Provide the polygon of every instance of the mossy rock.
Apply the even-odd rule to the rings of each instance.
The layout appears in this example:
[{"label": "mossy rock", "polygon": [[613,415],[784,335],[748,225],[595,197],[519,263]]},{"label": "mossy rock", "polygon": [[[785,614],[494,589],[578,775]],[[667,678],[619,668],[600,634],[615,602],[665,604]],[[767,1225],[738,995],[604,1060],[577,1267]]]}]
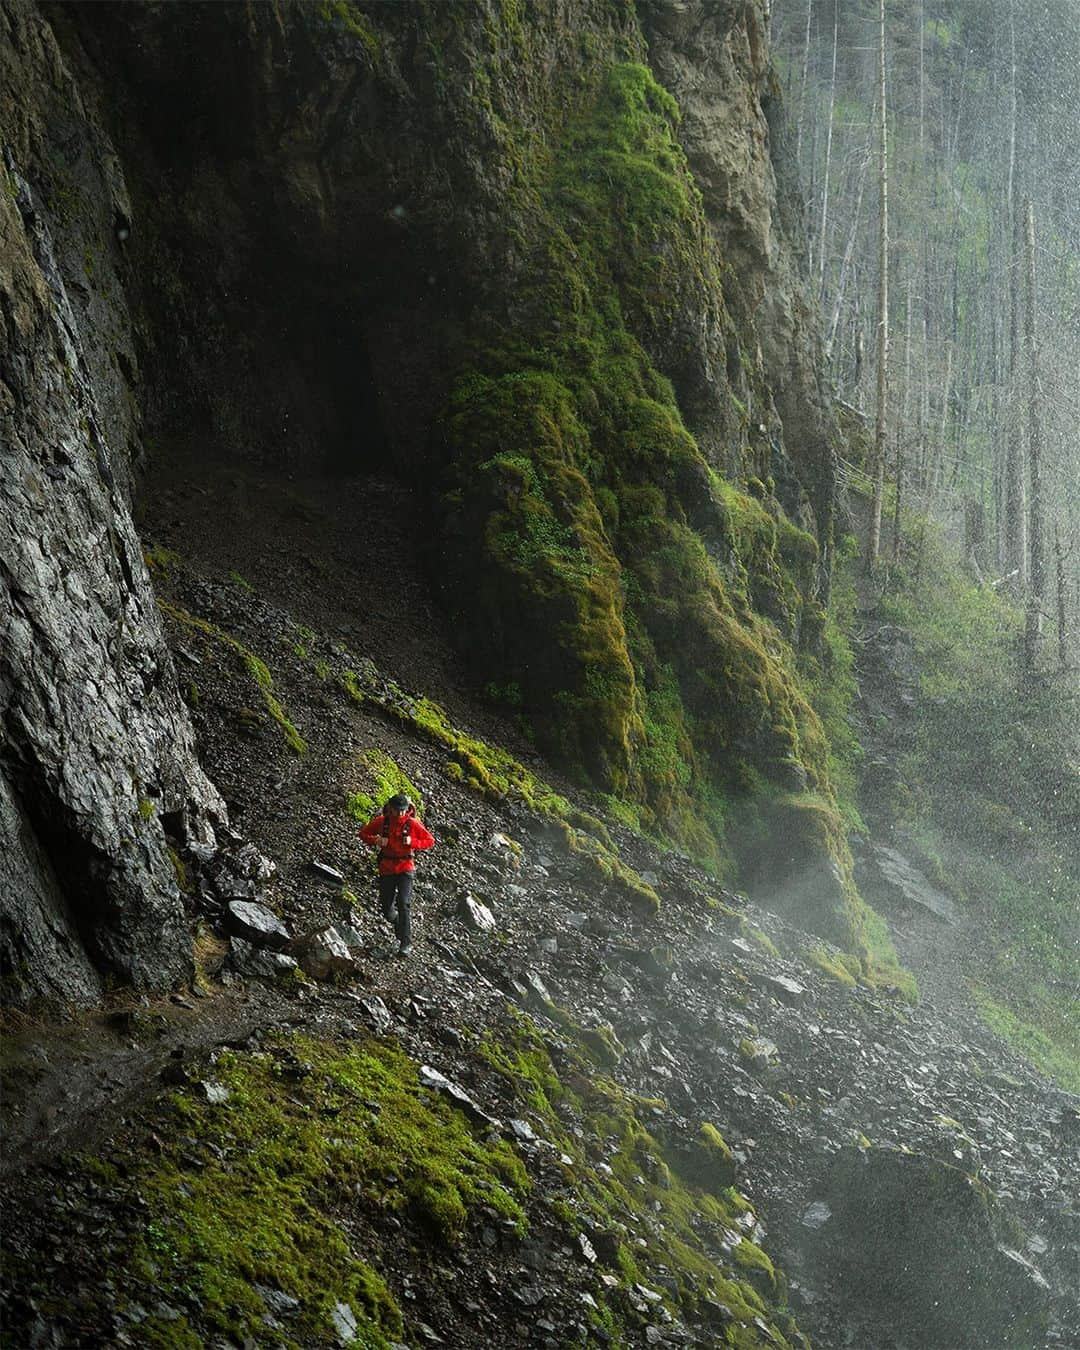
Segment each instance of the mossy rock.
[{"label": "mossy rock", "polygon": [[[515,200],[519,271],[518,320],[477,334],[471,368],[460,373],[443,421],[448,465],[444,520],[462,569],[455,592],[468,597],[469,657],[491,686],[513,689],[542,749],[582,781],[630,804],[640,826],[678,842],[718,869],[731,847],[724,838],[725,794],[744,792],[758,774],[781,785],[789,763],[797,764],[810,787],[827,792],[826,747],[814,714],[802,696],[785,638],[795,634],[812,585],[818,544],[787,518],[761,479],[744,491],[711,467],[684,422],[673,387],[653,362],[683,309],[712,312],[729,333],[737,379],[745,375],[698,196],[677,138],[678,108],[645,67],[631,62],[593,69],[567,96],[559,133],[523,164],[534,192]],[[466,764],[465,778],[484,779]]]},{"label": "mossy rock", "polygon": [[705,1122],[699,1128],[691,1146],[680,1149],[673,1149],[670,1154],[676,1171],[687,1184],[715,1195],[734,1184],[736,1176],[736,1163],[730,1148],[719,1131],[712,1124]]},{"label": "mossy rock", "polygon": [[[174,1334],[148,1337],[146,1344],[195,1345],[223,1337],[264,1343],[266,1305],[254,1286],[278,1288],[298,1303],[288,1334],[301,1344],[328,1344],[335,1340],[333,1312],[336,1303],[348,1304],[358,1324],[358,1344],[382,1350],[405,1337],[404,1319],[387,1285],[357,1247],[352,1227],[334,1216],[339,1204],[401,1214],[433,1250],[458,1242],[477,1211],[493,1209],[523,1232],[528,1179],[520,1161],[507,1143],[479,1141],[463,1115],[420,1089],[416,1065],[396,1047],[375,1041],[345,1043],[280,1035],[267,1038],[258,1054],[223,1053],[214,1064],[213,1077],[225,1094],[213,1104],[193,1089],[183,1089],[161,1106],[152,1149],[126,1158],[124,1186],[144,1217],[123,1260],[131,1296],[147,1303],[162,1286],[185,1289],[196,1314],[170,1325]],[[86,1171],[110,1187],[116,1182],[90,1159]]]}]

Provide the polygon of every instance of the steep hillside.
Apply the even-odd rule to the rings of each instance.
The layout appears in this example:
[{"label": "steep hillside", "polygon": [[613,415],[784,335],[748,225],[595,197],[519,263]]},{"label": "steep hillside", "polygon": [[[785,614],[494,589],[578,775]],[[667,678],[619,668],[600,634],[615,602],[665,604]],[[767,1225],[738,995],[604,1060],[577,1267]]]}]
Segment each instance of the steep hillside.
[{"label": "steep hillside", "polygon": [[[340,523],[340,501],[268,473],[185,476],[177,463],[166,498],[140,512],[168,631],[205,762],[241,831],[215,855],[190,851],[178,875],[197,935],[198,975],[190,989],[161,1002],[122,1000],[55,1033],[23,1021],[6,1039],[4,1140],[5,1326],[15,1340],[195,1347],[225,1341],[273,1345],[767,1346],[889,1344],[911,1350],[1069,1345],[1075,1315],[1077,1101],[1049,1085],[962,1011],[913,1006],[855,983],[852,958],[728,891],[687,861],[581,809],[534,757],[509,755],[499,742],[515,734],[458,691],[446,711],[410,681],[438,674],[439,647],[417,663],[411,639],[374,609],[353,625],[348,581],[374,555]],[[392,783],[407,782],[440,843],[420,864],[413,957],[395,961],[373,903],[370,865],[356,842],[357,821]],[[233,532],[235,504],[256,489],[280,551]],[[624,872],[604,871],[613,847],[661,903],[647,914]],[[362,496],[385,501],[396,485],[365,478]],[[409,594],[417,624],[432,617],[420,588]],[[268,913],[294,941],[281,952]],[[249,905],[268,906],[260,935]]]},{"label": "steep hillside", "polygon": [[857,617],[860,732],[865,750],[858,799],[869,833],[856,850],[859,883],[872,905],[891,918],[901,952],[908,958],[904,921],[913,906],[937,909],[945,930],[955,924],[968,935],[959,943],[940,941],[946,964],[935,982],[947,1002],[970,985],[989,1020],[1074,1091],[1080,1088],[1080,691],[1073,668],[1049,666],[1033,680],[1023,664],[1023,615],[1014,602],[975,577],[934,523],[919,517],[912,520],[906,564],[896,569],[884,594],[869,594]]},{"label": "steep hillside", "polygon": [[[412,487],[402,530],[429,542],[422,563],[473,683],[499,695],[549,759],[648,832],[679,844],[730,878],[739,872],[814,927],[865,954],[867,941],[829,773],[826,740],[793,654],[818,645],[831,544],[832,434],[797,276],[792,211],[777,191],[772,154],[783,144],[758,5],[497,4],[455,5],[34,5],[8,2],[5,223],[24,270],[5,279],[14,316],[32,292],[45,323],[62,322],[74,353],[56,355],[54,379],[32,378],[27,361],[41,359],[35,328],[8,322],[7,341],[22,379],[9,404],[27,473],[40,477],[63,438],[66,474],[91,482],[105,459],[118,486],[83,536],[128,532],[123,487],[134,467],[151,484],[174,450],[344,477],[376,468]],[[163,839],[138,806],[158,794],[196,836],[219,811],[191,763],[151,764],[119,731],[115,754],[136,767],[106,792],[125,825],[96,822],[95,793],[66,828],[118,887],[124,838],[148,841],[157,891],[169,892]],[[148,711],[154,734],[175,749],[185,742],[171,680],[109,658],[109,617],[140,598],[139,634],[154,632],[141,565],[129,545],[108,600],[89,560],[71,563],[71,577],[104,608],[80,633],[134,706],[138,679],[171,705]],[[27,746],[4,767],[31,850],[55,851],[45,824],[56,771]],[[75,928],[80,946],[98,944],[95,909],[73,878],[40,884],[38,929]],[[48,988],[18,923],[5,936],[17,999]],[[49,404],[65,366],[79,371],[78,410]],[[57,714],[31,713],[13,741],[47,741]],[[57,675],[63,700],[83,697],[75,672]],[[92,712],[82,731],[99,744],[109,739]]]}]

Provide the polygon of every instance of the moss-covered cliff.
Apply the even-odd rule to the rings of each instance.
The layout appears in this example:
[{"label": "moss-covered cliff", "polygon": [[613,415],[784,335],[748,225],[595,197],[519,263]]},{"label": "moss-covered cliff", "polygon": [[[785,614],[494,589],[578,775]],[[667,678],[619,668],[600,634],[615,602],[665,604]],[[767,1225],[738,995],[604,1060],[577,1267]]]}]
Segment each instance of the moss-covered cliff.
[{"label": "moss-covered cliff", "polygon": [[[53,5],[11,3],[20,23],[55,29],[72,93],[37,154],[8,149],[34,175],[45,216],[74,215],[87,242],[78,287],[114,297],[107,334],[87,307],[87,322],[117,358],[96,380],[142,415],[122,436],[150,474],[173,447],[288,464],[298,472],[386,473],[414,483],[415,511],[401,526],[431,538],[431,578],[474,677],[509,702],[542,750],[622,817],[781,897],[821,931],[859,945],[859,911],[828,768],[828,743],[800,670],[819,646],[831,548],[831,434],[797,273],[797,224],[773,170],[782,130],[770,80],[766,13],[759,3],[629,4],[619,0],[484,0],[477,4]],[[82,185],[63,122],[95,128],[109,173]]]}]

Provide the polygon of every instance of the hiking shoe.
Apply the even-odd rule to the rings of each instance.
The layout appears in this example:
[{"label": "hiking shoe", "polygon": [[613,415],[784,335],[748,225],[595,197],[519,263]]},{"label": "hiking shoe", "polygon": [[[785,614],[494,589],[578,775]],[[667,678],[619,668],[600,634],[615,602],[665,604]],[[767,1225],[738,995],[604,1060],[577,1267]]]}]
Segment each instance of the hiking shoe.
[{"label": "hiking shoe", "polygon": [[398,948],[397,955],[401,957],[408,956],[411,952],[412,948],[411,943],[401,943]]}]

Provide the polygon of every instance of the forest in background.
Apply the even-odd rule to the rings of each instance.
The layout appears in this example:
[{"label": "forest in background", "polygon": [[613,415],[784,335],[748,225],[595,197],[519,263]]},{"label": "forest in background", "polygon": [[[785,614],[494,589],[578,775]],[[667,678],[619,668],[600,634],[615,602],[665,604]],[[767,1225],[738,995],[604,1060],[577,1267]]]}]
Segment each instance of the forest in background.
[{"label": "forest in background", "polygon": [[[887,5],[884,39],[888,158],[889,475],[916,504],[928,506],[963,536],[968,558],[989,582],[1010,574],[1017,595],[1032,566],[1023,546],[1031,525],[1030,442],[1033,404],[1041,450],[1044,571],[1050,558],[1065,563],[1069,625],[1075,629],[1080,473],[1074,427],[1080,410],[1080,188],[1080,26],[1071,0],[905,0]],[[840,397],[869,417],[875,412],[880,237],[879,4],[871,0],[780,0],[774,11],[774,33],[806,199],[808,264],[821,303],[826,359]],[[1049,627],[1058,621],[1050,575],[1043,579]],[[1034,232],[1034,288],[1025,235],[1029,205]]]},{"label": "forest in background", "polygon": [[[781,0],[774,8],[774,38],[806,201],[806,261],[818,297],[828,371],[853,433],[840,469],[850,488],[863,557],[846,562],[856,648],[889,624],[911,633],[919,673],[912,734],[899,750],[887,791],[863,777],[859,807],[900,832],[938,881],[963,901],[982,926],[975,989],[989,1018],[1075,1086],[1080,1080],[1078,973],[1080,941],[1080,708],[1077,679],[1080,619],[1080,462],[1075,435],[1080,403],[1080,24],[1072,0]],[[855,780],[862,745],[853,738],[847,756]],[[869,553],[876,554],[874,581],[864,578]],[[879,541],[872,538],[874,514],[884,519]]]}]

